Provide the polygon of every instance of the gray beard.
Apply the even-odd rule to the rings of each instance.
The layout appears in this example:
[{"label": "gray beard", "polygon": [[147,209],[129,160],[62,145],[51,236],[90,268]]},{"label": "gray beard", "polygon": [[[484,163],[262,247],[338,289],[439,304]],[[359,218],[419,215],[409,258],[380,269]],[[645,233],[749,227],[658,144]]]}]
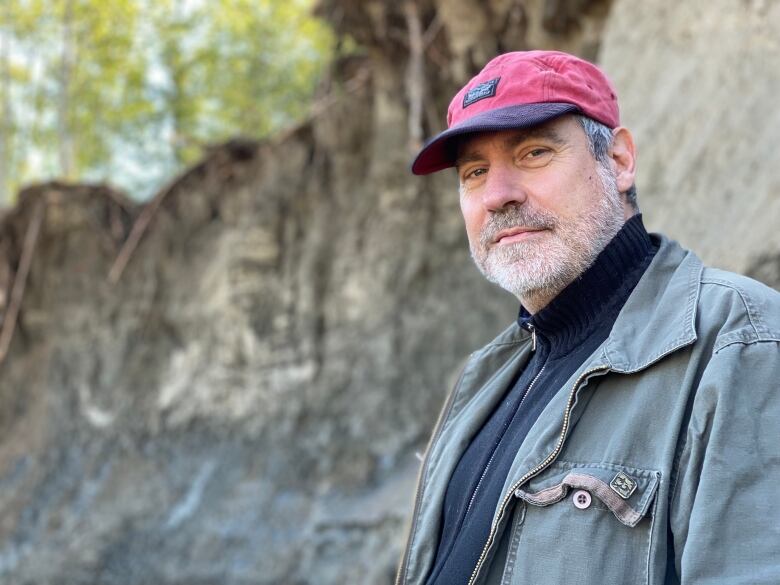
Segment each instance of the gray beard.
[{"label": "gray beard", "polygon": [[[574,219],[561,219],[546,210],[529,208],[527,204],[510,206],[493,215],[482,231],[478,245],[471,244],[471,255],[478,268],[487,279],[520,298],[545,298],[550,300],[592,265],[598,255],[619,231],[624,223],[624,212],[620,194],[616,185],[616,180],[607,167],[598,166],[604,195],[587,213]],[[498,232],[518,225],[528,227],[549,230],[553,238],[545,238],[543,243],[532,241],[489,247]]]}]

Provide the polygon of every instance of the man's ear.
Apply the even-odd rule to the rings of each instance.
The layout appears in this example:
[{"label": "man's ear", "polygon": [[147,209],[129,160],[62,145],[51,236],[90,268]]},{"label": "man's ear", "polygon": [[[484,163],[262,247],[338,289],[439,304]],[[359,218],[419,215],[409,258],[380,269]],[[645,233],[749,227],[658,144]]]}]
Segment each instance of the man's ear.
[{"label": "man's ear", "polygon": [[618,191],[624,193],[635,183],[636,163],[636,150],[632,134],[627,128],[620,126],[612,130],[613,136],[613,142],[609,152],[615,174]]}]

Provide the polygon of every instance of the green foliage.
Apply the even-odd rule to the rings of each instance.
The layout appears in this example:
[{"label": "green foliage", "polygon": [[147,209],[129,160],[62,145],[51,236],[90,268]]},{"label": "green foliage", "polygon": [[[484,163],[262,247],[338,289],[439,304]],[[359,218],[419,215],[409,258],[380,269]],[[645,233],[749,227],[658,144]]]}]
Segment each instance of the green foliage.
[{"label": "green foliage", "polygon": [[310,16],[311,0],[4,0],[0,13],[0,158],[0,205],[20,183],[57,177],[111,181],[148,197],[164,179],[200,157],[204,147],[236,135],[263,137],[305,117],[320,73],[335,50],[333,35],[324,24]]}]

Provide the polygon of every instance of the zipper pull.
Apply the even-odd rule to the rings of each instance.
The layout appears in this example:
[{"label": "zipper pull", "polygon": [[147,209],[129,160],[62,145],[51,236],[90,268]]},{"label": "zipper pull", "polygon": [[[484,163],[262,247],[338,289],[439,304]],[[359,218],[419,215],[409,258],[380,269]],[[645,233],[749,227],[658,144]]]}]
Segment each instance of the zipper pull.
[{"label": "zipper pull", "polygon": [[531,334],[531,351],[535,353],[537,345],[536,330],[534,326],[530,324],[528,324],[528,328]]}]

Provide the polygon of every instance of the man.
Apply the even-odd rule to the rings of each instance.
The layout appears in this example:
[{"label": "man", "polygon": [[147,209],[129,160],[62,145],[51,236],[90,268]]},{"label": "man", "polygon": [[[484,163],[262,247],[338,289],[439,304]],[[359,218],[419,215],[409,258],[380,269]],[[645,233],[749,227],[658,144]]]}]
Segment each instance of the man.
[{"label": "man", "polygon": [[504,54],[493,60],[456,95],[448,110],[448,129],[429,142],[414,161],[413,173],[424,174],[455,166],[459,178],[461,207],[474,262],[486,277],[519,297],[520,318],[492,342],[471,356],[438,421],[422,467],[410,533],[396,583],[405,585],[512,584],[780,583],[780,381],[780,295],[751,279],[702,266],[697,257],[661,235],[648,235],[638,213],[634,183],[636,156],[631,132],[620,126],[616,95],[608,79],[592,64],[560,52],[534,51]]}]

